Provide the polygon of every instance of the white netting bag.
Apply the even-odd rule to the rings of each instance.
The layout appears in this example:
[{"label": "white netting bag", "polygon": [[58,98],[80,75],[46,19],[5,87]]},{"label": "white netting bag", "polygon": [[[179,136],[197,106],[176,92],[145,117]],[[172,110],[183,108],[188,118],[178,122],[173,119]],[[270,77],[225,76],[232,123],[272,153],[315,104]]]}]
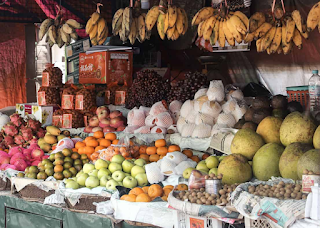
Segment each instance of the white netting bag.
[{"label": "white netting bag", "polygon": [[140,106],[139,109],[140,110],[144,111],[146,117],[147,116],[148,116],[150,112],[151,108],[142,106]]},{"label": "white netting bag", "polygon": [[135,130],[139,129],[141,127],[139,126],[127,126],[124,130],[123,132],[133,134]]},{"label": "white netting bag", "polygon": [[189,112],[189,113],[186,118],[187,119],[185,119],[187,123],[195,123],[195,120],[196,116],[198,113],[194,111],[193,111]]},{"label": "white netting bag", "polygon": [[192,123],[188,124],[190,123],[183,125],[181,132],[181,136],[184,137],[191,137],[194,130],[196,126],[196,125]]},{"label": "white netting bag", "polygon": [[181,163],[182,162],[187,160],[189,158],[186,155],[180,152],[172,152],[170,153],[166,153],[168,154],[164,157],[175,163],[176,165]]},{"label": "white netting bag", "polygon": [[163,127],[155,126],[151,129],[151,133],[166,134],[167,133],[167,129]]},{"label": "white netting bag", "polygon": [[136,126],[145,126],[145,114],[143,110],[136,109],[134,110],[133,111],[133,119],[131,121],[131,125]]},{"label": "white netting bag", "polygon": [[209,88],[207,92],[207,95],[210,101],[216,101],[220,102],[224,100],[225,96],[224,88],[223,84],[221,80],[214,80],[210,82],[210,84]]},{"label": "white netting bag", "polygon": [[165,176],[169,176],[175,174],[176,174],[174,168],[175,170],[176,164],[177,163],[175,163],[166,157],[165,157],[161,160],[163,160],[161,163],[160,169],[162,174],[167,175]]},{"label": "white netting bag", "polygon": [[197,164],[196,162],[191,160],[192,161],[186,160],[188,161],[183,161],[175,167],[175,171],[177,175],[182,175],[185,169],[189,168],[190,167],[195,168]]},{"label": "white netting bag", "polygon": [[183,103],[177,100],[175,100],[171,102],[169,106],[169,110],[173,113],[178,112],[180,112],[181,106],[182,108]]},{"label": "white netting bag", "polygon": [[195,93],[194,98],[195,100],[199,98],[199,97],[206,96],[208,89],[209,88],[204,88],[200,89]]},{"label": "white netting bag", "polygon": [[[171,125],[167,130],[167,131],[169,134],[169,130],[173,131],[173,133],[178,133],[177,125]],[[171,134],[171,133],[170,132],[170,134]]]},{"label": "white netting bag", "polygon": [[227,114],[225,113],[221,113],[218,117],[217,122],[215,122],[219,125],[223,127],[227,127],[232,128],[236,124],[236,120],[235,119],[231,113]]},{"label": "white netting bag", "polygon": [[184,117],[185,119],[189,113],[193,111],[194,111],[194,101],[188,100],[186,101],[185,101],[181,108],[180,112],[180,116]]},{"label": "white netting bag", "polygon": [[194,130],[192,134],[192,137],[195,138],[207,138],[211,136],[211,131],[212,127],[210,125],[202,123],[202,124],[197,125]]},{"label": "white netting bag", "polygon": [[235,108],[238,107],[237,101],[234,99],[232,98],[230,99],[225,103],[222,105],[222,109],[224,113],[228,114],[233,112],[237,109]]},{"label": "white netting bag", "polygon": [[135,106],[133,109],[128,112],[127,119],[127,124],[129,125],[133,125],[132,122],[132,121],[134,117],[134,110],[138,110],[137,109]]},{"label": "white netting bag", "polygon": [[150,112],[149,114],[155,116],[156,116],[163,112],[167,112],[168,110],[168,109],[167,105],[165,101],[160,101],[158,102],[157,102],[151,107]]},{"label": "white netting bag", "polygon": [[239,89],[235,89],[237,90],[232,90],[227,93],[227,100],[231,99],[231,98],[239,100],[243,100],[244,98],[243,92]]},{"label": "white netting bag", "polygon": [[219,133],[221,128],[225,128],[217,124],[213,126],[211,132],[211,136],[215,135],[215,134]]},{"label": "white netting bag", "polygon": [[234,117],[237,123],[242,117],[243,117],[247,110],[247,106],[245,105],[237,105],[237,106],[233,112],[231,113]]},{"label": "white netting bag", "polygon": [[204,103],[202,107],[201,112],[204,114],[209,115],[215,118],[216,116],[217,118],[220,113],[222,109],[219,103],[217,102],[212,101],[208,101]]},{"label": "white netting bag", "polygon": [[178,112],[170,112],[170,114],[172,118],[174,124],[176,124],[180,116],[180,111]]},{"label": "white netting bag", "polygon": [[160,127],[167,128],[173,124],[173,121],[171,116],[169,112],[163,112],[156,116],[155,123],[156,125]]},{"label": "white netting bag", "polygon": [[186,124],[187,124],[187,123],[184,117],[180,116],[177,122],[177,128],[178,132],[180,132],[181,134],[183,126]]},{"label": "white netting bag", "polygon": [[155,121],[156,117],[151,115],[148,115],[145,119],[145,125],[148,126],[155,126]]},{"label": "white netting bag", "polygon": [[141,133],[142,134],[146,134],[151,133],[151,128],[153,127],[147,126],[143,126],[134,131],[134,134]]},{"label": "white netting bag", "polygon": [[194,101],[194,111],[199,112],[200,112],[204,103],[208,101],[208,97],[206,96],[202,96],[204,97],[201,97]]},{"label": "white netting bag", "polygon": [[156,162],[155,162],[145,165],[145,168],[148,181],[151,184],[153,184],[161,182],[165,179],[164,175],[161,172],[161,171]]},{"label": "white netting bag", "polygon": [[214,125],[214,117],[212,117],[212,116],[201,113],[198,113],[196,116],[195,120],[195,124],[198,125],[202,123],[203,123],[207,124],[211,126]]}]

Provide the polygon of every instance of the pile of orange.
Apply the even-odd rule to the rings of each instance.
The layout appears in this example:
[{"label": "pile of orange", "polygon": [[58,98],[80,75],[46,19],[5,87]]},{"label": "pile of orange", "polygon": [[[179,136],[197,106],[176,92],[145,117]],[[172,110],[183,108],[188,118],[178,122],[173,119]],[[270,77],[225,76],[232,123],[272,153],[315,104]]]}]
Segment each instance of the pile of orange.
[{"label": "pile of orange", "polygon": [[77,152],[80,154],[87,154],[88,158],[91,160],[95,160],[98,158],[99,154],[97,151],[108,148],[112,144],[117,144],[118,142],[116,135],[117,134],[111,133],[107,133],[105,136],[102,131],[98,131],[93,134],[93,136],[89,136],[82,141],[83,142],[78,142],[75,144],[75,148],[73,148],[73,152]]},{"label": "pile of orange", "polygon": [[124,195],[119,199],[131,202],[150,202],[155,199],[155,198],[160,197],[165,201],[167,201],[167,198],[169,194],[174,188],[174,186],[170,185],[168,185],[162,188],[161,186],[157,184],[153,184],[153,185],[140,188],[141,187],[136,187],[131,190],[128,194]]}]

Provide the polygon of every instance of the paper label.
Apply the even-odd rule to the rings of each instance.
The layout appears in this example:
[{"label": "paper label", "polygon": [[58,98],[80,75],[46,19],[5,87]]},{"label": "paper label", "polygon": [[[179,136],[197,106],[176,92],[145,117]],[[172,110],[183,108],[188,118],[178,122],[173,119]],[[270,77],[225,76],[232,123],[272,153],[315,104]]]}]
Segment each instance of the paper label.
[{"label": "paper label", "polygon": [[61,105],[62,109],[74,109],[74,95],[62,95],[62,100]]},{"label": "paper label", "polygon": [[126,92],[124,91],[116,91],[115,94],[115,105],[124,105],[125,103]]},{"label": "paper label", "polygon": [[75,108],[77,110],[83,110],[83,102],[84,98],[83,95],[76,95]]},{"label": "paper label", "polygon": [[111,95],[110,90],[107,90],[105,93],[105,104],[110,104],[111,102],[110,101],[110,97]]},{"label": "paper label", "polygon": [[72,128],[72,114],[63,114],[62,128]]},{"label": "paper label", "polygon": [[38,103],[41,107],[41,105],[46,105],[45,91],[41,91],[39,92],[38,93]]},{"label": "paper label", "polygon": [[189,227],[204,228],[206,227],[204,223],[205,223],[204,219],[198,218],[194,218],[190,217],[189,220],[190,225]]},{"label": "paper label", "polygon": [[50,75],[49,77],[49,72],[43,72],[42,75],[42,86],[45,87],[49,87],[49,81]]},{"label": "paper label", "polygon": [[58,116],[53,116],[52,122],[54,126],[61,128],[62,126],[62,121],[63,123],[62,118],[63,120],[62,115],[56,115]]},{"label": "paper label", "polygon": [[311,187],[316,183],[320,184],[320,175],[302,175],[302,192],[305,193],[310,193],[311,191]]}]

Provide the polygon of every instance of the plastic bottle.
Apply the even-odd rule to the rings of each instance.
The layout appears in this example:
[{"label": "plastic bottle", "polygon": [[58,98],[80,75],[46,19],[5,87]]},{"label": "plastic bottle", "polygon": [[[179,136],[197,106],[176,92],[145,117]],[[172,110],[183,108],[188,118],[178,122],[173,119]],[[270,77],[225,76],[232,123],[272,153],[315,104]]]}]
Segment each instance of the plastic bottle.
[{"label": "plastic bottle", "polygon": [[310,106],[310,110],[313,115],[317,114],[315,113],[319,111],[320,111],[320,77],[318,74],[318,70],[313,70],[312,73],[313,74],[309,80],[309,92]]}]

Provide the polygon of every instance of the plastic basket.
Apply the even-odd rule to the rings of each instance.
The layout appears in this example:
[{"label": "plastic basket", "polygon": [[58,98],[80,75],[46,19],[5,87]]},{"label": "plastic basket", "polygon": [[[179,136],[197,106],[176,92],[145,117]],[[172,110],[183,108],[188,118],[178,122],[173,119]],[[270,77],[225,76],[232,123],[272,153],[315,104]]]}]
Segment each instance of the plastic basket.
[{"label": "plastic basket", "polygon": [[250,219],[246,217],[245,218],[245,228],[273,228],[271,224],[270,224],[268,220],[264,219],[258,219],[256,220]]},{"label": "plastic basket", "polygon": [[287,89],[288,98],[288,102],[292,101],[296,101],[300,102],[301,105],[306,109],[308,108],[309,104],[309,95],[308,86],[297,86],[295,87],[289,87],[285,88]]}]

